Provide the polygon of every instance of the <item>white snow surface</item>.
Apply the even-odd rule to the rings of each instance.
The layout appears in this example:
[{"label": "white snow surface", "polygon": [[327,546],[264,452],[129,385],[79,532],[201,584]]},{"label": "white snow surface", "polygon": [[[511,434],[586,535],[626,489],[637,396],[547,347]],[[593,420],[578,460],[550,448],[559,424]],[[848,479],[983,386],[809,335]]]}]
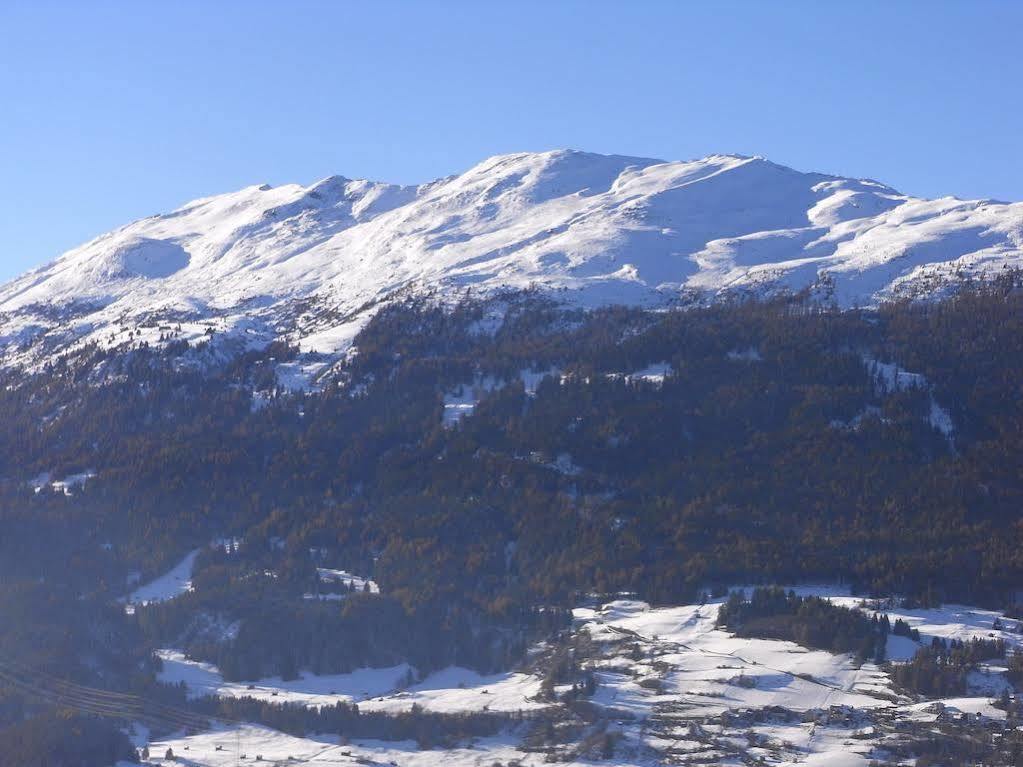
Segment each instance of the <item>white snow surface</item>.
[{"label": "white snow surface", "polygon": [[642,369],[626,374],[613,373],[608,375],[609,378],[621,378],[630,383],[637,381],[643,381],[657,385],[663,384],[665,378],[673,374],[673,370],[670,363],[663,362],[649,365]]},{"label": "white snow surface", "polygon": [[153,764],[165,763],[160,757],[171,747],[179,763],[201,767],[235,767],[244,754],[245,762],[269,765],[302,764],[346,766],[368,765],[414,767],[483,767],[482,758],[505,762],[522,756],[512,737],[483,738],[461,747],[447,749],[419,750],[414,742],[360,740],[342,743],[337,735],[317,735],[299,738],[258,725],[229,727],[222,726],[204,733],[188,736],[181,734],[149,744]]},{"label": "white snow surface", "polygon": [[127,598],[128,605],[142,605],[169,600],[192,589],[192,574],[195,560],[199,553],[197,549],[190,552],[176,565],[168,572],[152,581],[134,590]]},{"label": "white snow surface", "polygon": [[403,664],[386,668],[362,668],[346,674],[325,675],[319,676],[303,672],[296,680],[285,681],[278,677],[269,678],[250,684],[225,681],[215,665],[189,659],[178,650],[163,649],[156,652],[164,666],[158,676],[161,681],[172,684],[184,683],[191,698],[212,695],[224,697],[248,697],[281,703],[287,702],[319,707],[333,705],[339,701],[357,702],[395,692],[409,671],[409,665]]},{"label": "white snow surface", "polygon": [[[922,639],[919,644],[903,637],[889,636],[888,657],[892,660],[908,660],[921,646],[928,645],[933,637],[949,640],[1002,639],[1007,647],[1015,651],[1023,651],[1023,622],[1004,616],[1001,612],[957,604],[947,604],[940,607],[912,609],[881,604],[876,611],[870,602],[863,608],[861,598],[844,596],[828,596],[830,601],[843,606],[864,609],[869,612],[882,612],[888,615],[891,622],[901,619],[913,629],[919,630]],[[1002,626],[998,629],[994,628],[996,618]]]},{"label": "white snow surface", "polygon": [[385,668],[362,668],[346,674],[320,675],[302,672],[298,679],[285,681],[276,676],[251,683],[226,682],[215,665],[190,659],[181,651],[167,648],[156,651],[164,666],[158,679],[169,684],[184,683],[191,698],[213,695],[224,697],[250,697],[279,703],[290,702],[314,707],[331,706],[340,701],[358,703],[361,710],[374,710],[395,713],[410,710],[415,703],[424,710],[446,713],[481,711],[517,711],[543,707],[547,705],[536,700],[541,680],[528,674],[509,672],[483,676],[471,670],[454,666],[432,673],[421,682],[405,687],[412,669],[407,663]]},{"label": "white snow surface", "polygon": [[642,602],[619,600],[596,610],[576,609],[576,619],[595,639],[616,640],[631,636],[641,641],[662,644],[667,651],[657,658],[673,668],[662,681],[662,691],[655,695],[616,670],[601,674],[596,699],[613,707],[638,713],[656,703],[670,703],[710,713],[745,707],[783,706],[797,712],[843,704],[866,709],[890,704],[887,698],[876,695],[880,690],[889,694],[887,676],[873,663],[857,667],[851,656],[806,649],[790,642],[739,638],[715,627],[719,604],[652,609]]},{"label": "white snow surface", "polygon": [[321,567],[317,569],[319,579],[322,583],[335,584],[342,584],[352,589],[360,592],[368,588],[371,593],[379,593],[379,587],[376,582],[362,576],[356,575],[344,570],[325,568]]},{"label": "white snow surface", "polygon": [[[509,383],[509,381],[498,380],[492,376],[481,376],[477,375],[471,383],[463,384],[443,394],[442,424],[448,428],[454,427],[465,417],[473,413],[478,402],[487,395]],[[519,371],[518,378],[522,383],[527,396],[534,397],[541,382],[547,377],[552,377],[561,383],[562,377],[559,371],[548,368],[540,371],[525,369]],[[663,381],[663,375],[659,380]]]},{"label": "white snow surface", "polygon": [[[601,710],[617,740],[612,764],[657,766],[669,755],[671,763],[739,765],[761,757],[764,764],[868,765],[897,721],[916,722],[926,727],[939,717],[936,701],[916,702],[897,692],[884,670],[869,662],[858,667],[850,656],[810,650],[788,642],[738,638],[714,625],[720,603],[654,608],[639,601],[623,599],[575,611],[575,631],[585,631],[605,650],[593,661],[597,687],[591,702]],[[352,674],[323,677],[304,675],[297,681],[262,680],[249,687],[224,683],[215,667],[187,660],[176,651],[164,650],[162,680],[185,682],[191,694],[251,695],[318,706],[344,699],[358,701],[359,709],[398,713],[415,705],[434,712],[531,711],[556,704],[539,700],[540,677],[526,671],[484,676],[452,666],[402,690],[409,668],[363,669]],[[256,725],[232,725],[189,736],[182,733],[150,745],[154,759],[170,747],[191,765],[232,765],[241,754],[273,763],[291,758],[316,764],[395,764],[416,767],[478,767],[499,762],[541,767],[545,752],[530,751],[522,742],[523,731],[512,730],[498,737],[473,739],[441,748],[419,750],[415,743],[360,740],[341,744],[335,736],[315,735],[298,738]],[[994,633],[1019,647],[1018,622],[991,611],[955,605],[923,610],[904,610],[891,603],[879,606],[893,619],[900,616],[929,636],[964,639],[991,635],[994,618],[1000,618],[1005,630]],[[993,706],[991,690],[940,700],[946,710],[1002,720],[1006,714]],[[876,608],[837,585],[797,586],[796,593],[822,596],[840,604],[871,612]],[[742,720],[743,713],[777,706],[814,714],[749,723]],[[594,754],[564,758],[566,765],[592,765],[600,761]],[[740,718],[730,728],[713,718],[725,710]],[[869,724],[871,715],[888,724],[880,728]]]},{"label": "white snow surface", "polygon": [[933,387],[924,375],[907,371],[895,363],[878,361],[868,355],[863,355],[863,361],[874,380],[886,392],[903,391],[917,389],[927,392],[929,396],[928,422],[952,444],[955,430],[951,414],[939,404],[933,393]]},{"label": "white snow surface", "polygon": [[457,713],[469,711],[521,711],[544,707],[548,705],[536,699],[540,689],[540,679],[529,674],[509,672],[489,675],[482,675],[469,669],[453,666],[429,675],[425,680],[396,695],[383,697],[360,704],[360,710],[378,710],[392,713],[409,710],[415,704],[425,710],[443,713]]},{"label": "white snow surface", "polygon": [[[916,199],[877,182],[795,171],[757,156],[715,155],[692,161],[672,161],[558,150],[495,156],[458,175],[409,187],[333,176],[310,185],[257,186],[201,199],[109,232],[0,287],[0,348],[7,363],[30,365],[55,347],[68,351],[88,340],[107,346],[138,342],[143,329],[159,343],[159,322],[174,323],[173,338],[199,339],[208,327],[254,345],[284,335],[305,350],[329,354],[344,351],[367,314],[400,289],[429,289],[444,297],[532,286],[556,290],[563,300],[585,306],[615,303],[661,305],[695,293],[712,296],[725,291],[808,287],[827,274],[841,306],[867,305],[893,294],[928,294],[966,276],[987,275],[1021,263],[1023,252],[1023,205],[984,200]],[[49,344],[35,343],[50,333]]]},{"label": "white snow surface", "polygon": [[68,475],[59,480],[53,480],[50,472],[45,472],[29,480],[28,484],[32,487],[35,493],[41,492],[44,487],[49,487],[56,492],[62,493],[67,496],[72,496],[77,488],[83,487],[88,481],[97,475],[93,470]]}]

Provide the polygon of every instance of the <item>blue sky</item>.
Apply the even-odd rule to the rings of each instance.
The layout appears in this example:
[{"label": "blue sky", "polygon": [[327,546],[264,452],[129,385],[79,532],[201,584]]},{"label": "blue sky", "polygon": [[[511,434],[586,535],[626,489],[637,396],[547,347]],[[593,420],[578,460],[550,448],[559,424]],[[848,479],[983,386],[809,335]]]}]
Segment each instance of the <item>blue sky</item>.
[{"label": "blue sky", "polygon": [[114,226],[175,207],[190,199],[255,183],[309,182],[332,173],[411,184],[459,171],[494,153],[562,147],[674,159],[724,152],[759,154],[799,169],[876,178],[912,194],[1023,199],[1023,45],[1023,2],[621,2],[352,2],[78,2],[0,0],[0,279],[6,279]]}]

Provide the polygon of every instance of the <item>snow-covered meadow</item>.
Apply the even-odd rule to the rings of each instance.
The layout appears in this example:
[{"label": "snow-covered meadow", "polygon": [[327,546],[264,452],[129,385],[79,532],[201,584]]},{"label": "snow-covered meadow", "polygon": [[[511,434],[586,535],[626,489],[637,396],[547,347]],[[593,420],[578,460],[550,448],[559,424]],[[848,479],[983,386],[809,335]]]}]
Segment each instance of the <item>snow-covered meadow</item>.
[{"label": "snow-covered meadow", "polygon": [[157,652],[163,667],[157,676],[163,683],[184,684],[190,697],[213,695],[221,697],[247,697],[280,703],[292,702],[310,706],[332,705],[339,701],[348,702],[360,702],[384,695],[390,695],[400,688],[411,670],[406,663],[388,668],[360,669],[347,674],[325,675],[300,674],[297,680],[284,681],[278,677],[269,678],[252,683],[226,682],[215,665],[189,659],[178,650],[162,649]]},{"label": "snow-covered meadow", "polygon": [[[764,764],[866,765],[886,749],[904,723],[926,726],[944,716],[965,714],[992,722],[1005,720],[1005,712],[991,704],[1000,690],[997,663],[972,675],[968,696],[919,701],[896,689],[883,667],[781,641],[737,637],[715,625],[721,602],[653,608],[637,600],[622,599],[575,609],[574,632],[587,635],[594,649],[585,662],[597,685],[588,702],[598,713],[586,736],[576,743],[538,750],[528,737],[530,716],[557,714],[563,704],[541,695],[542,676],[528,670],[485,676],[451,667],[415,682],[416,672],[404,665],[388,669],[364,669],[345,675],[317,677],[306,674],[291,682],[265,678],[251,685],[224,683],[215,667],[189,660],[173,650],[162,651],[164,681],[185,683],[191,695],[247,696],[321,707],[342,700],[358,703],[360,710],[393,713],[420,710],[446,714],[473,712],[520,712],[527,721],[498,737],[471,739],[451,748],[419,750],[413,742],[343,741],[334,736],[293,737],[258,725],[223,726],[206,733],[178,735],[149,745],[151,754],[161,757],[167,748],[192,765],[227,765],[244,753],[246,758],[319,764],[392,764],[431,767],[438,764],[490,765],[499,762],[539,767],[554,755],[570,764],[588,764],[598,759],[587,743],[597,734],[614,744],[614,764],[654,765],[664,762],[738,765],[762,758]],[[902,636],[889,636],[889,656],[898,663],[934,637],[947,639],[1002,638],[1011,649],[1023,647],[1020,623],[993,611],[957,605],[918,610],[868,602],[837,586],[796,587],[798,594],[823,596],[837,604],[871,613],[879,609],[921,631],[920,643]],[[544,653],[538,646],[530,657]]]}]

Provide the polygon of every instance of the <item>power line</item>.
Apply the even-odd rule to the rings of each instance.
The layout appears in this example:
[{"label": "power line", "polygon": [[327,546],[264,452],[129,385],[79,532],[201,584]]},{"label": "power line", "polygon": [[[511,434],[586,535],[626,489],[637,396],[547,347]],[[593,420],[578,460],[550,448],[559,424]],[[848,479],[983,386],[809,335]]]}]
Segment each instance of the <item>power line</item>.
[{"label": "power line", "polygon": [[136,695],[80,685],[28,667],[13,661],[0,659],[0,682],[5,683],[27,696],[55,706],[69,708],[97,716],[130,720],[134,719],[166,726],[173,729],[204,730],[210,728],[210,718],[229,724],[239,725],[244,724],[224,717],[206,717],[194,712],[165,704]]}]

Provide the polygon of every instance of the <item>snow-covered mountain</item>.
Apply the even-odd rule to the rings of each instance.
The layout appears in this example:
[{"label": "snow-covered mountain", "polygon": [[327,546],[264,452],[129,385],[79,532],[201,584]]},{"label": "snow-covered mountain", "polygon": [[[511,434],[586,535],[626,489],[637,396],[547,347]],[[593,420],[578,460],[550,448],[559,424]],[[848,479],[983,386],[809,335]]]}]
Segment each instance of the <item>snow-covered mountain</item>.
[{"label": "snow-covered mountain", "polygon": [[376,306],[400,289],[430,290],[442,296],[533,286],[552,289],[565,301],[589,306],[613,303],[655,305],[732,292],[803,288],[827,280],[841,306],[867,305],[892,295],[926,295],[966,277],[985,275],[1023,263],[1023,203],[910,198],[878,182],[799,172],[758,157],[716,155],[685,163],[555,150],[493,157],[459,175],[411,188],[333,176],[310,186],[257,186],[194,201],[173,212],[144,219],[99,237],[0,288],[0,354],[7,364],[34,365],[54,353],[91,341],[110,346],[213,334],[256,345],[282,336],[299,343],[304,352],[341,353]]}]

